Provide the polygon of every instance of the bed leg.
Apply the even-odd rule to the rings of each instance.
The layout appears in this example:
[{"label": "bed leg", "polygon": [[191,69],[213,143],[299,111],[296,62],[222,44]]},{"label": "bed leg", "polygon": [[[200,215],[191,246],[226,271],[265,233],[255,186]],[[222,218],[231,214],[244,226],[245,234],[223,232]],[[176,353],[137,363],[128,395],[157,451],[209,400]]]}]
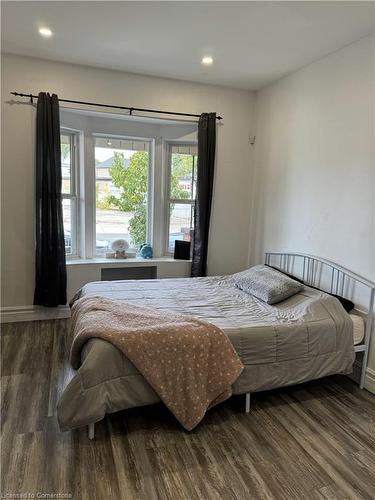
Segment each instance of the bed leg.
[{"label": "bed leg", "polygon": [[359,385],[360,389],[363,389],[365,384],[366,373],[368,354],[369,347],[367,344],[364,352],[362,360],[360,376],[360,380]]},{"label": "bed leg", "polygon": [[249,391],[248,393],[246,393],[245,410],[246,413],[249,413],[250,411],[251,395]]},{"label": "bed leg", "polygon": [[90,440],[94,439],[95,433],[95,425],[96,424],[92,423],[88,425],[88,437]]},{"label": "bed leg", "polygon": [[359,386],[361,390],[362,388],[363,390],[365,381],[366,373],[366,367],[362,360],[362,363],[360,379]]}]

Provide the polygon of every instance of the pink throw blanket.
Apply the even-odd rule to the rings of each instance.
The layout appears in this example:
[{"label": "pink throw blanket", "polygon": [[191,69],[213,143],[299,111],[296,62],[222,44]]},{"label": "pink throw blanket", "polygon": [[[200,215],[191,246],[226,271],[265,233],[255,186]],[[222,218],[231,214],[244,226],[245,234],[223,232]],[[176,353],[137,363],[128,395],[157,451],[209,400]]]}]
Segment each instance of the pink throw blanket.
[{"label": "pink throw blanket", "polygon": [[243,365],[227,336],[216,326],[193,317],[132,305],[124,300],[114,300],[96,296],[85,296],[75,302],[72,308],[71,328],[73,335],[73,342],[70,355],[71,364],[76,370],[81,364],[81,348],[91,338],[100,338],[110,342],[124,353],[136,367],[187,431],[193,429],[202,419],[207,409],[231,396],[231,386],[242,372]]}]

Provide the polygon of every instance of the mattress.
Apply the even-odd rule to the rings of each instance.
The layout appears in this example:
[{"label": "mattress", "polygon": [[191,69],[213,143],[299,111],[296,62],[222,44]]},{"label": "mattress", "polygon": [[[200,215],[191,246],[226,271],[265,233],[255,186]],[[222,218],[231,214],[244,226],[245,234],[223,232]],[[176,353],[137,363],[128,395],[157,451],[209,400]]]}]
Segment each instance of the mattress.
[{"label": "mattress", "polygon": [[[233,386],[233,393],[238,394],[263,390],[297,383],[335,373],[350,373],[354,359],[353,336],[353,322],[336,299],[326,294],[307,287],[300,293],[278,304],[271,306],[238,289],[235,285],[233,276],[220,277],[130,281],[95,282],[87,284],[76,297],[93,294],[114,299],[125,299],[131,303],[163,310],[189,314],[214,324],[223,330],[232,343],[246,368]],[[61,429],[66,430],[100,420],[107,413],[131,407],[158,402],[159,398],[131,362],[111,344],[99,339],[91,339],[82,350],[82,365],[63,393],[58,405],[58,417]]]},{"label": "mattress", "polygon": [[350,313],[350,317],[352,321],[353,325],[353,344],[355,345],[359,345],[363,341],[365,333],[365,324],[363,318],[359,315],[354,313]]}]

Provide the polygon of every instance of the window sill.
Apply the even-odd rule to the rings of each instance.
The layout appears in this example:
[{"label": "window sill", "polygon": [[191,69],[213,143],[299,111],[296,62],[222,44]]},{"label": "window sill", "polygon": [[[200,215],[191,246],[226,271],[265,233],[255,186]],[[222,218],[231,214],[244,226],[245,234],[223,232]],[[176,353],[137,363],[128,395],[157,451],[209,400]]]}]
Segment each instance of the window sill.
[{"label": "window sill", "polygon": [[130,257],[126,259],[95,258],[87,259],[75,258],[77,259],[70,259],[66,261],[66,266],[83,265],[99,265],[102,267],[133,267],[150,266],[154,266],[158,264],[166,264],[191,263],[191,260],[175,259],[171,257],[166,256],[157,258],[145,259],[137,257]]}]

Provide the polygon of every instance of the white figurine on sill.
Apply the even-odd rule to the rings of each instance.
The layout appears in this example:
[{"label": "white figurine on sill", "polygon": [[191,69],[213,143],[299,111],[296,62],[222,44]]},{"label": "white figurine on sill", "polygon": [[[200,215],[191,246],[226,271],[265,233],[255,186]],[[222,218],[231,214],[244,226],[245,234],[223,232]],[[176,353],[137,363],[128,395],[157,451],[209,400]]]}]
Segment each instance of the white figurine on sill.
[{"label": "white figurine on sill", "polygon": [[129,248],[129,243],[124,239],[119,239],[114,241],[113,241],[111,245],[111,249],[114,251],[113,258],[118,259],[123,259],[127,258],[126,252]]}]

